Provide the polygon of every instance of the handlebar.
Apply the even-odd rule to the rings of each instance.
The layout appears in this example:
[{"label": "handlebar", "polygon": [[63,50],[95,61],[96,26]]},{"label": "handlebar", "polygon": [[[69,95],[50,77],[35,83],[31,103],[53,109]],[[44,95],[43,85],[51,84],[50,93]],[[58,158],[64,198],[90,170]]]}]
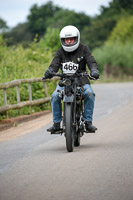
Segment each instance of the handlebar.
[{"label": "handlebar", "polygon": [[[78,77],[84,77],[82,76],[86,77],[85,76],[89,78],[91,80],[97,80],[89,74],[85,73],[87,72],[83,72],[81,73],[75,73],[74,75]],[[54,77],[55,76],[59,77],[64,78],[67,76],[68,78],[68,75],[64,74],[54,73],[50,74]],[[44,77],[41,79],[44,80],[49,79]],[[70,76],[69,75],[69,77],[70,77]]]}]

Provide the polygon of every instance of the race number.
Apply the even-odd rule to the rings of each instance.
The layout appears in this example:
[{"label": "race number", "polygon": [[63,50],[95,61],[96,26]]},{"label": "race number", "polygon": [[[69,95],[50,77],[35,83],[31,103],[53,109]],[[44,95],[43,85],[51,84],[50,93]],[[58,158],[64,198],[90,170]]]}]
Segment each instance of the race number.
[{"label": "race number", "polygon": [[76,64],[72,62],[66,62],[65,64],[64,62],[62,67],[63,73],[68,74],[72,74],[76,73],[77,69],[78,71],[79,64]]}]

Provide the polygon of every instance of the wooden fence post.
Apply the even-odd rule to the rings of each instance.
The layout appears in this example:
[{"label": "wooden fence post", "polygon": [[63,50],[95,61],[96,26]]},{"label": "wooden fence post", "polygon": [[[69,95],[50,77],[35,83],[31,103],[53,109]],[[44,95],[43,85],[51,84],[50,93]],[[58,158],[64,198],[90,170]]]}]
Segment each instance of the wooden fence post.
[{"label": "wooden fence post", "polygon": [[[17,100],[17,104],[20,103],[20,99],[19,86],[16,86],[16,92]],[[20,115],[20,109],[18,109],[18,115]]]},{"label": "wooden fence post", "polygon": [[4,101],[4,105],[7,105],[7,100],[6,89],[3,89]]},{"label": "wooden fence post", "polygon": [[[4,104],[6,107],[7,103],[7,98],[6,89],[4,87],[3,91],[4,99]],[[8,112],[6,110],[6,116],[8,119]]]},{"label": "wooden fence post", "polygon": [[48,98],[48,93],[47,86],[45,82],[41,82],[43,83],[44,91],[44,92]]},{"label": "wooden fence post", "polygon": [[[31,83],[28,83],[28,89],[29,97],[29,101],[32,101],[32,94]],[[29,108],[30,106],[30,115],[32,113],[32,109],[30,105]]]}]

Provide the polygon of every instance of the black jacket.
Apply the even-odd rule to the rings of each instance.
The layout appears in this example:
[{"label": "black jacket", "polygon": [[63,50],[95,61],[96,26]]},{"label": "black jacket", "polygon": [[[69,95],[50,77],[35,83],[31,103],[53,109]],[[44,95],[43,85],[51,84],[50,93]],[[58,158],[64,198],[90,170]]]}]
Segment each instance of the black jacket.
[{"label": "black jacket", "polygon": [[[97,64],[88,47],[85,45],[81,43],[80,43],[79,47],[74,51],[72,52],[68,52],[64,51],[62,47],[56,52],[55,56],[50,65],[49,68],[52,68],[54,72],[58,72],[59,69],[62,69],[62,63],[68,62],[70,61],[80,65],[78,71],[85,72],[86,70],[86,63],[89,69],[89,70],[94,69],[98,69],[98,68]],[[90,83],[88,78],[87,77],[83,77],[79,79],[79,83],[83,85],[85,84],[89,84]]]}]

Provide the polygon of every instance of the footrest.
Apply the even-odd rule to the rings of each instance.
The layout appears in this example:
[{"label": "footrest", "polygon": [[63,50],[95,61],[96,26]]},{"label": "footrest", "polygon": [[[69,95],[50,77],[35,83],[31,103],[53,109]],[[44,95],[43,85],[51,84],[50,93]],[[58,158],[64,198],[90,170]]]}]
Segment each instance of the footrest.
[{"label": "footrest", "polygon": [[63,133],[63,129],[58,130],[60,131],[51,132],[51,134],[62,134]]},{"label": "footrest", "polygon": [[98,129],[97,128],[93,131],[89,131],[85,130],[86,133],[96,133],[94,132]]},{"label": "footrest", "polygon": [[95,133],[95,131],[90,131],[92,132],[88,131],[85,131],[85,133]]}]

